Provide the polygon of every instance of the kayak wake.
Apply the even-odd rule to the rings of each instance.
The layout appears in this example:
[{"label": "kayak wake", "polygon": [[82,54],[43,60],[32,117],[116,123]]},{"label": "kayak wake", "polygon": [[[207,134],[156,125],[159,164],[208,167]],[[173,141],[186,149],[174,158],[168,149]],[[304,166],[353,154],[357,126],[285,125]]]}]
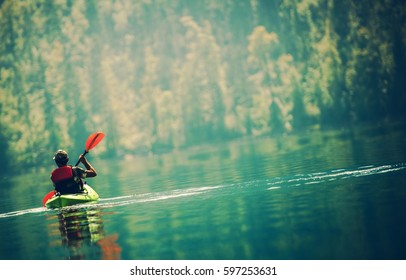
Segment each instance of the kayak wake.
[{"label": "kayak wake", "polygon": [[108,207],[121,206],[138,203],[142,203],[159,201],[173,199],[183,197],[194,196],[211,191],[215,189],[221,188],[223,186],[213,186],[211,187],[206,187],[183,189],[176,190],[160,193],[149,193],[137,195],[132,195],[120,197],[99,199],[99,202],[94,206],[103,207]]},{"label": "kayak wake", "polygon": [[0,213],[0,218],[7,218],[12,217],[19,216],[27,214],[32,214],[41,213],[49,211],[49,209],[43,207],[39,207],[37,208],[27,209],[16,211],[9,212],[5,213]]},{"label": "kayak wake", "polygon": [[[162,201],[174,199],[179,199],[186,197],[196,196],[213,192],[220,189],[227,190],[225,194],[230,193],[234,193],[238,190],[255,188],[260,191],[263,190],[271,190],[273,191],[287,187],[297,187],[324,183],[339,180],[344,180],[349,178],[375,175],[400,171],[406,169],[406,163],[399,163],[399,164],[376,166],[364,166],[352,169],[338,169],[329,171],[283,177],[279,177],[270,179],[258,180],[214,186],[196,187],[184,189],[178,189],[169,191],[130,195],[107,198],[100,198],[96,203],[86,204],[87,203],[63,207],[62,209],[76,209],[109,208],[134,204]],[[60,211],[60,209],[48,209],[44,207],[35,208],[5,213],[0,213],[0,219],[30,214],[39,214],[51,211],[51,212]]]},{"label": "kayak wake", "polygon": [[122,206],[139,203],[143,203],[159,201],[173,199],[183,197],[198,195],[221,187],[220,185],[216,187],[204,187],[196,188],[182,189],[159,193],[154,193],[138,194],[123,196],[108,198],[101,198],[95,203],[89,203],[77,204],[61,208],[53,209],[48,209],[44,207],[35,208],[9,212],[0,214],[0,218],[6,218],[24,215],[27,214],[36,214],[40,213],[64,210],[77,209],[90,209],[95,208],[99,209],[104,208],[109,208],[118,206]]},{"label": "kayak wake", "polygon": [[266,184],[269,186],[268,190],[278,189],[282,184],[284,187],[299,186],[317,184],[356,177],[361,177],[381,174],[399,171],[405,169],[406,169],[406,163],[398,163],[400,164],[377,166],[370,165],[368,166],[364,166],[354,169],[341,169],[333,170],[326,172],[321,172],[304,175],[298,175],[288,178],[276,178]]}]

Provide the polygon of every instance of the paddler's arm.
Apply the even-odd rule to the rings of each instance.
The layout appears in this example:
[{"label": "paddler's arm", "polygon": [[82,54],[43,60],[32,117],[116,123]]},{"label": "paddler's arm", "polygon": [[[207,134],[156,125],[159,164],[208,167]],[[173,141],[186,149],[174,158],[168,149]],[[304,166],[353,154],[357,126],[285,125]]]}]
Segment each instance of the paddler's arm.
[{"label": "paddler's arm", "polygon": [[86,177],[93,177],[97,176],[97,173],[93,166],[89,163],[83,154],[79,157],[80,162],[85,166],[86,170]]}]

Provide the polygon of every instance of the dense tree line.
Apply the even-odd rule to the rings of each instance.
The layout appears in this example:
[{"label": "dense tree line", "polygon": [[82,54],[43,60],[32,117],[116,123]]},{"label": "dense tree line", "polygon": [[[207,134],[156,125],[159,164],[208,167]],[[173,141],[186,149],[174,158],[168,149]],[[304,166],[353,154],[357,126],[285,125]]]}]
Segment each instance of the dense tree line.
[{"label": "dense tree line", "polygon": [[5,1],[0,6],[0,155],[3,167],[36,163],[60,147],[68,149],[81,147],[90,131],[103,130],[107,135],[104,154],[113,155],[157,153],[215,141],[221,141],[244,136],[275,135],[292,132],[310,126],[343,125],[358,121],[374,121],[388,117],[399,118],[405,114],[406,16],[406,4],[400,0],[241,0],[200,0],[196,1],[180,0],[102,0],[33,0]]}]

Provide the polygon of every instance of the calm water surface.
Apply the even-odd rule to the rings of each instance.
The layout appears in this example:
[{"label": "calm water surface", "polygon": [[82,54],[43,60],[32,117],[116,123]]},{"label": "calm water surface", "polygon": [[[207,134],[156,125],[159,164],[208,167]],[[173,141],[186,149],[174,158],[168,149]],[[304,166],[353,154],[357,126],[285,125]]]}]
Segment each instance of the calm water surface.
[{"label": "calm water surface", "polygon": [[211,145],[168,155],[146,158],[127,158],[123,160],[89,159],[97,169],[99,176],[87,182],[99,192],[101,199],[97,204],[85,205],[58,210],[48,210],[40,206],[42,197],[51,190],[49,173],[53,166],[49,159],[42,172],[0,178],[0,259],[229,259],[406,259],[406,166],[404,132],[400,129],[390,130],[382,127],[352,131],[311,132],[298,136],[289,136],[278,139],[245,140],[226,144]]}]

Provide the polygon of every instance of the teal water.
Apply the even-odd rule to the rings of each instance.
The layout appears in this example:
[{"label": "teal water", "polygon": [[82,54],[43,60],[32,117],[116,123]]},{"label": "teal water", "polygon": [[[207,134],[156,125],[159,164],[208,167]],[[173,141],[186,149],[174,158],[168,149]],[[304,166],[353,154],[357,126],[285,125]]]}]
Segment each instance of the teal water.
[{"label": "teal water", "polygon": [[0,179],[0,259],[186,259],[406,259],[406,181],[405,134],[401,128],[388,129],[383,126],[365,129],[320,132],[316,131],[278,138],[247,139],[225,144],[215,144],[165,155],[143,158],[132,158],[128,156],[121,160],[89,159],[98,171],[98,177],[87,180],[101,196],[99,203],[49,211],[41,206],[42,197],[51,190],[49,175],[52,164],[24,175],[6,176]]}]

